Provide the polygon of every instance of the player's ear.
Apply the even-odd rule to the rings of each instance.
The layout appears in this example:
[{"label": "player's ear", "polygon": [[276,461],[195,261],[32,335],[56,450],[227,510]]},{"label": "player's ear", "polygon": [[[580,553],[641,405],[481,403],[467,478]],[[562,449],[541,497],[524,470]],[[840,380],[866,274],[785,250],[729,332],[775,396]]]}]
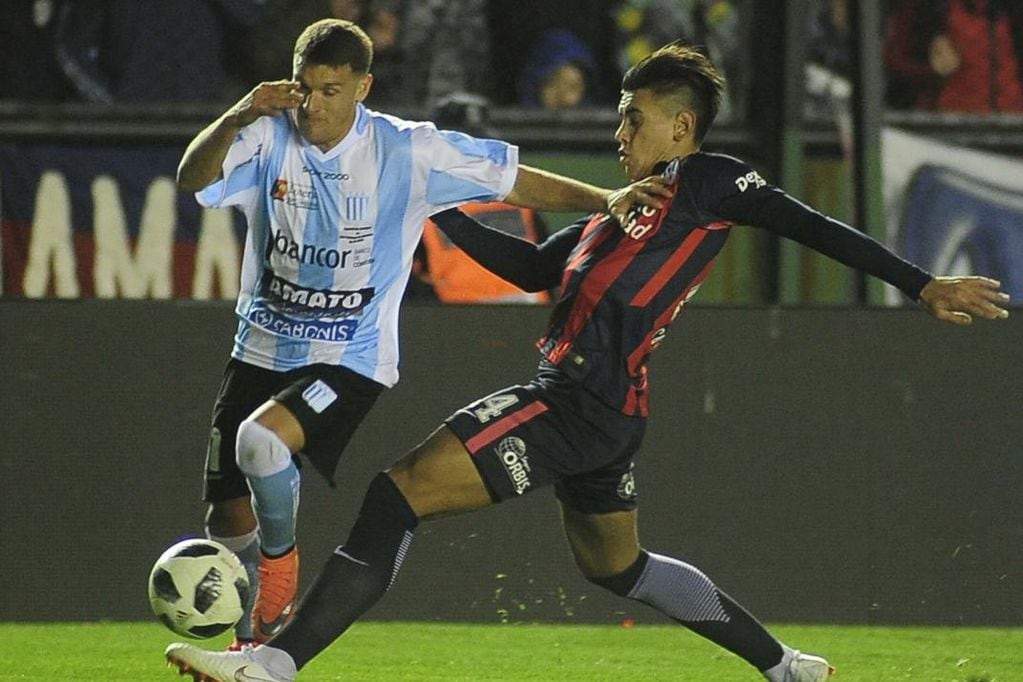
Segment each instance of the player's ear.
[{"label": "player's ear", "polygon": [[695,113],[687,109],[683,109],[676,113],[673,128],[673,140],[677,143],[695,131],[696,121],[696,117]]},{"label": "player's ear", "polygon": [[697,115],[689,109],[681,109],[675,116],[674,126],[672,129],[672,138],[677,142],[682,141],[687,135],[691,135],[697,128]]},{"label": "player's ear", "polygon": [[370,72],[361,77],[355,93],[356,101],[360,102],[364,101],[370,92],[373,81],[373,76]]}]

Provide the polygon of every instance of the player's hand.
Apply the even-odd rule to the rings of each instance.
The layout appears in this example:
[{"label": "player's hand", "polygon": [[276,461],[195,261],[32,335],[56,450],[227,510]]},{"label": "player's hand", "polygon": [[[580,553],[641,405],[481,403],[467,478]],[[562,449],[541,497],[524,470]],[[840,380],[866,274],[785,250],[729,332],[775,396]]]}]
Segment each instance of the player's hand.
[{"label": "player's hand", "polygon": [[1001,306],[1009,302],[1009,295],[1000,291],[1000,282],[989,278],[974,276],[967,277],[935,277],[921,291],[920,302],[930,314],[940,320],[961,325],[971,324],[973,315],[988,319],[1006,319],[1010,313]]},{"label": "player's hand", "polygon": [[304,98],[298,81],[282,80],[261,83],[238,101],[228,112],[240,126],[248,125],[262,116],[276,116],[286,111],[294,109],[301,105]]},{"label": "player's hand", "polygon": [[623,226],[628,225],[628,215],[633,206],[638,204],[658,209],[662,208],[666,199],[672,197],[671,181],[661,176],[651,176],[609,193],[605,200],[607,212]]}]

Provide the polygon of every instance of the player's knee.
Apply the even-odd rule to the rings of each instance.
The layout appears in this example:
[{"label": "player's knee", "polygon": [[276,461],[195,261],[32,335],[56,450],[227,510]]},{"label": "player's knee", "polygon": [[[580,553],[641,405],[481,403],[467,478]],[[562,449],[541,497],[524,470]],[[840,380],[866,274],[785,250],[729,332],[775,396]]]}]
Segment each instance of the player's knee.
[{"label": "player's knee", "polygon": [[394,487],[408,503],[411,508],[423,509],[428,507],[434,493],[433,488],[429,483],[429,478],[420,474],[415,465],[416,453],[414,452],[406,456],[382,474],[390,480]]},{"label": "player's knee", "polygon": [[641,577],[650,557],[645,550],[640,550],[639,556],[634,563],[624,570],[616,574],[608,576],[585,576],[588,581],[620,596],[628,597]]},{"label": "player's knee", "polygon": [[247,419],[239,425],[236,438],[236,461],[239,468],[246,477],[255,477],[260,478],[270,476],[284,470],[289,466],[292,454],[287,446],[275,432],[252,419]]}]

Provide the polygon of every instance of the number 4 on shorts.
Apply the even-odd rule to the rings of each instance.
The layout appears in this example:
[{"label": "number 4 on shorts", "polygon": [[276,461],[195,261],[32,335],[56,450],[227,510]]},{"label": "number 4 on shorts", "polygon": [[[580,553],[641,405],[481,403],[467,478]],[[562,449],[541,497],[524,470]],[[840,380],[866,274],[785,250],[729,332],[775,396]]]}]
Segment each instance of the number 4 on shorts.
[{"label": "number 4 on shorts", "polygon": [[477,404],[482,406],[471,410],[480,423],[485,423],[501,414],[507,408],[519,402],[518,397],[513,394],[504,394],[487,397]]}]

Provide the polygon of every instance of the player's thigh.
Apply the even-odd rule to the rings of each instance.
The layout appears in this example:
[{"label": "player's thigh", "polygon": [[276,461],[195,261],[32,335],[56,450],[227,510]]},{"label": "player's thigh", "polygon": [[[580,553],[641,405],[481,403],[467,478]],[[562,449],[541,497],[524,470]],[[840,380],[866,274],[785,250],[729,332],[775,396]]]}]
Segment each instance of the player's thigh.
[{"label": "player's thigh", "polygon": [[301,452],[317,470],[331,481],[339,460],[347,445],[383,390],[382,385],[344,367],[321,365],[312,365],[290,373],[287,386],[274,394],[272,403],[261,409],[257,419],[264,425],[275,430],[293,452]]},{"label": "player's thigh", "polygon": [[638,556],[637,506],[638,500],[632,459],[638,449],[642,436],[642,426],[635,429],[631,438],[627,436],[628,424],[625,423],[619,448],[603,466],[575,475],[559,479],[555,486],[556,496],[561,506],[564,530],[577,565],[586,577],[604,577],[617,574],[629,567]]},{"label": "player's thigh", "polygon": [[271,399],[255,410],[251,416],[258,423],[276,434],[292,453],[302,450],[306,442],[305,430],[298,418],[287,406],[275,399]]},{"label": "player's thigh", "polygon": [[420,519],[425,519],[470,511],[490,505],[493,501],[469,453],[459,438],[446,426],[441,426],[432,435],[393,465],[387,472]]},{"label": "player's thigh", "polygon": [[602,513],[585,513],[572,508],[562,502],[561,506],[564,531],[577,565],[582,573],[588,577],[606,577],[620,573],[633,564],[640,553],[637,524],[637,513],[635,509]]},{"label": "player's thigh", "polygon": [[582,453],[574,448],[581,439],[572,438],[583,426],[542,398],[542,388],[531,384],[526,386],[516,385],[503,388],[456,411],[446,419],[445,423],[463,444],[494,502],[500,502],[530,493],[555,482],[574,467],[586,467]]},{"label": "player's thigh", "polygon": [[283,373],[271,371],[232,359],[227,364],[212,414],[211,427],[206,454],[203,499],[214,504],[221,504],[227,501],[248,497],[249,491],[245,478],[238,468],[235,459],[235,448],[237,432],[240,423],[246,419],[284,385],[286,378]]}]

